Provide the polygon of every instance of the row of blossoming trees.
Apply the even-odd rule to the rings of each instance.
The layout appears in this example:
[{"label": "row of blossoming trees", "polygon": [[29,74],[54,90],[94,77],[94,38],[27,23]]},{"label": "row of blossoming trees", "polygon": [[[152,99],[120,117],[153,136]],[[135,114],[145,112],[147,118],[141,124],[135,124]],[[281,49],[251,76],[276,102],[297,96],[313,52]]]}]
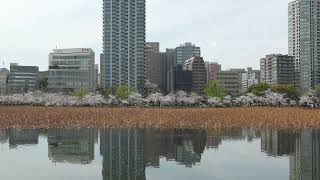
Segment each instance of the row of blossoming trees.
[{"label": "row of blossoming trees", "polygon": [[189,94],[185,92],[181,91],[173,94],[163,95],[159,93],[153,93],[145,97],[135,92],[130,93],[126,98],[117,98],[116,96],[110,95],[106,97],[100,94],[91,93],[81,96],[65,95],[61,93],[53,93],[33,92],[22,94],[9,95],[5,96],[0,96],[0,105],[22,105],[45,106],[81,106],[104,107],[102,106],[111,107],[126,107],[130,106],[145,107],[246,107],[259,106],[282,107],[294,107],[299,106],[316,108],[320,106],[320,99],[313,90],[295,100],[289,97],[285,94],[273,92],[270,88],[262,92],[258,95],[251,93],[238,97],[233,98],[230,96],[224,96],[223,98],[213,97],[205,97],[194,94]]}]

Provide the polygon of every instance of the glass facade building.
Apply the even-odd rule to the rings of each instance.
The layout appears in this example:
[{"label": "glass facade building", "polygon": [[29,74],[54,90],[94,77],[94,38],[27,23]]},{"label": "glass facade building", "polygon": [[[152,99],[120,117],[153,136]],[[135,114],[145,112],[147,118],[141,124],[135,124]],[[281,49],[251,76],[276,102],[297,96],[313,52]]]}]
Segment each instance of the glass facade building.
[{"label": "glass facade building", "polygon": [[193,57],[201,57],[201,54],[200,47],[196,47],[194,44],[190,43],[186,43],[176,48],[176,64],[178,65],[182,65],[186,62],[185,61]]},{"label": "glass facade building", "polygon": [[4,68],[0,69],[0,95],[5,95],[7,92],[7,83],[9,74],[9,70],[8,70]]},{"label": "glass facade building", "polygon": [[120,86],[128,86],[136,88],[138,91],[142,92],[144,88],[145,76],[145,17],[146,5],[145,0],[103,0],[103,51],[104,55],[103,64],[105,70],[102,72],[103,80],[102,84],[105,89]]},{"label": "glass facade building", "polygon": [[56,49],[51,53],[49,55],[49,65],[48,86],[48,90],[56,92],[69,92],[78,91],[81,89],[89,91],[95,91],[95,81],[96,83],[95,74],[95,54],[92,49],[84,48],[80,48],[78,49]]},{"label": "glass facade building", "polygon": [[193,76],[192,71],[183,69],[183,66],[181,65],[176,65],[172,70],[172,80],[171,91],[172,93],[180,91],[184,91],[190,93],[192,92],[193,78]]},{"label": "glass facade building", "polygon": [[37,66],[20,66],[19,64],[15,63],[11,63],[10,66],[10,72],[8,80],[7,94],[8,93],[12,94],[17,93],[25,93],[27,92],[36,90],[37,88],[39,69]]}]

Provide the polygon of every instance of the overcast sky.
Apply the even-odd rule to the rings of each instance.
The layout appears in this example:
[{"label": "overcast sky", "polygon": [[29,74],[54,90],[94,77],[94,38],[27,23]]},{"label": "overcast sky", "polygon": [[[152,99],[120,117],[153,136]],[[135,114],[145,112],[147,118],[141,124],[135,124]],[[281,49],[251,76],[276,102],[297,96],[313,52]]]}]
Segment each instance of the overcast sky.
[{"label": "overcast sky", "polygon": [[[243,68],[249,66],[258,68],[260,58],[269,53],[287,53],[288,26],[287,17],[288,0],[147,0],[147,29],[146,33],[147,41],[159,41],[162,50],[175,47],[185,42],[192,42],[201,47],[203,57],[208,61],[216,61],[222,64],[222,69],[233,68]],[[0,0],[0,54],[1,68],[3,60],[8,68],[9,62],[17,62],[23,65],[38,65],[42,71],[48,68],[48,53],[57,46],[61,48],[88,47],[93,49],[96,53],[96,62],[99,62],[99,55],[102,51],[102,0],[9,0]]]}]

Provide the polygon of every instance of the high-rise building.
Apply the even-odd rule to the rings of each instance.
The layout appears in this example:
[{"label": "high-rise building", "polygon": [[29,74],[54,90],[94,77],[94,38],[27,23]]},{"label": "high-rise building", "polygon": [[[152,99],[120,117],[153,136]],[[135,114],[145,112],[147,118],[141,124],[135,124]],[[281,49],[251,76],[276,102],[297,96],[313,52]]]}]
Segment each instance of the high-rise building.
[{"label": "high-rise building", "polygon": [[145,47],[146,59],[146,71],[145,76],[146,74],[146,80],[148,80],[152,83],[157,85],[163,89],[164,89],[165,79],[164,75],[163,75],[165,67],[164,68],[165,54],[160,52],[159,45],[159,43],[157,42],[147,42]]},{"label": "high-rise building", "polygon": [[201,57],[201,52],[200,47],[197,47],[193,44],[189,42],[188,42],[184,44],[183,44],[176,48],[175,52],[176,54],[176,58],[175,65],[182,65],[186,62],[185,61],[193,57]]},{"label": "high-rise building", "polygon": [[10,94],[17,93],[25,93],[31,91],[33,91],[37,89],[38,76],[39,72],[39,68],[36,66],[20,66],[19,64],[15,63],[11,63],[10,66],[10,72],[9,76],[8,81],[7,93],[12,93]]},{"label": "high-rise building", "polygon": [[241,94],[242,80],[242,73],[246,72],[245,71],[245,69],[230,69],[230,70],[218,72],[218,79],[223,85],[225,89],[226,94],[233,96],[238,96]]},{"label": "high-rise building", "polygon": [[286,84],[294,84],[294,57],[292,56],[277,54],[270,54],[260,60],[261,81],[261,82],[271,84],[269,85]]},{"label": "high-rise building", "polygon": [[104,88],[105,86],[105,68],[104,59],[104,55],[102,52],[100,55],[100,76],[99,74],[100,82],[100,88]]},{"label": "high-rise building", "polygon": [[0,69],[0,95],[5,95],[7,92],[7,83],[9,74],[9,70],[8,70],[4,68]]},{"label": "high-rise building", "polygon": [[48,89],[51,91],[65,92],[66,91],[78,91],[82,89],[89,91],[95,91],[95,54],[93,50],[88,48],[78,48],[76,49],[54,49],[52,53],[49,54],[49,66],[48,85]]},{"label": "high-rise building", "polygon": [[196,93],[200,95],[204,94],[204,91],[206,83],[206,71],[204,59],[201,57],[193,57],[193,58],[186,60],[184,66],[184,70],[188,70],[192,72],[192,92]]},{"label": "high-rise building", "polygon": [[320,10],[320,0],[295,0],[290,2],[288,7],[289,11],[288,17],[289,21],[288,28],[289,26],[289,55],[294,57],[295,73],[295,80],[297,84],[301,86],[305,90],[307,90],[314,87],[320,83],[320,20],[319,16]]},{"label": "high-rise building", "polygon": [[171,77],[175,62],[176,62],[176,53],[175,49],[168,49],[167,47],[165,55],[165,71],[164,76],[165,82],[165,88],[167,92],[169,92],[172,90],[170,89],[172,82],[171,83],[172,78],[173,77]]},{"label": "high-rise building", "polygon": [[211,81],[219,79],[218,78],[218,74],[221,70],[221,65],[215,62],[206,62],[206,81],[207,83]]},{"label": "high-rise building", "polygon": [[103,61],[104,69],[102,76],[104,76],[104,88],[109,88],[121,86],[128,86],[136,88],[138,91],[142,92],[144,88],[145,78],[145,50],[144,52],[145,44],[145,17],[146,5],[145,0],[129,0],[123,1],[103,0],[103,51],[104,57]]},{"label": "high-rise building", "polygon": [[160,52],[160,43],[158,42],[146,42],[145,45],[145,51]]},{"label": "high-rise building", "polygon": [[160,87],[162,88],[163,92],[166,92],[167,90],[167,69],[166,52],[160,52],[161,60],[162,58],[161,65],[161,83]]},{"label": "high-rise building", "polygon": [[261,83],[260,82],[260,70],[253,70],[252,68],[248,67],[246,71],[247,72],[242,73],[242,93],[246,93],[251,86],[257,84]]},{"label": "high-rise building", "polygon": [[96,89],[99,88],[100,83],[99,82],[99,75],[100,77],[99,72],[99,64],[95,64],[95,83]]},{"label": "high-rise building", "polygon": [[176,66],[168,72],[170,79],[168,80],[168,84],[169,92],[173,92],[172,93],[179,91],[184,91],[190,93],[192,92],[192,83],[193,85],[192,76],[192,71],[183,69],[183,67],[182,65],[178,65]]}]

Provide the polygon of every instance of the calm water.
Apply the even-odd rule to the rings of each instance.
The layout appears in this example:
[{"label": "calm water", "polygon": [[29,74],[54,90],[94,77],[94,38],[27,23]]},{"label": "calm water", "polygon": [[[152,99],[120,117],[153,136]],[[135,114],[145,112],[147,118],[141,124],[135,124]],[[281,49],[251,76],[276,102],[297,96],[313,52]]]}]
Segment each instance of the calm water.
[{"label": "calm water", "polygon": [[164,130],[148,129],[144,130],[132,129],[109,129],[105,130],[87,129],[68,130],[62,129],[53,129],[46,131],[41,130],[12,129],[8,130],[0,130],[0,179],[9,180],[126,180],[227,180],[320,180],[320,133],[310,130],[297,133],[290,133],[282,131],[256,131],[248,129],[200,130]]}]

